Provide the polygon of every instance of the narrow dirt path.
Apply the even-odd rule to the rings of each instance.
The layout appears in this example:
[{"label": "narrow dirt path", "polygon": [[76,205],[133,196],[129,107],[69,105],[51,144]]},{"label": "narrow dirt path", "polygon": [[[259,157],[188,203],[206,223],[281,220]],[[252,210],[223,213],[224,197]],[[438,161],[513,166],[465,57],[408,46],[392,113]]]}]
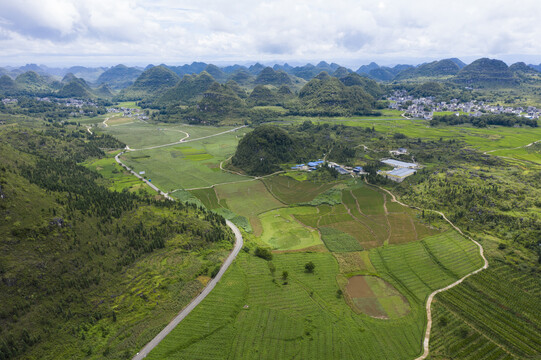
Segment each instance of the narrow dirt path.
[{"label": "narrow dirt path", "polygon": [[[482,267],[468,274],[451,284],[443,288],[433,291],[429,296],[426,303],[427,319],[427,325],[423,342],[423,354],[414,360],[423,360],[427,358],[429,353],[429,345],[432,321],[431,305],[435,295],[450,289],[462,283],[465,279],[486,269],[490,266],[484,254],[484,250],[481,244],[465,234],[441,212],[436,210],[424,209],[427,211],[431,211],[437,213],[457,231],[457,232],[477,245],[479,249],[480,255],[484,261],[484,263]],[[399,201],[392,192],[377,185],[369,184],[386,192],[392,197],[392,201],[412,209],[423,210],[416,207],[405,204]]]}]

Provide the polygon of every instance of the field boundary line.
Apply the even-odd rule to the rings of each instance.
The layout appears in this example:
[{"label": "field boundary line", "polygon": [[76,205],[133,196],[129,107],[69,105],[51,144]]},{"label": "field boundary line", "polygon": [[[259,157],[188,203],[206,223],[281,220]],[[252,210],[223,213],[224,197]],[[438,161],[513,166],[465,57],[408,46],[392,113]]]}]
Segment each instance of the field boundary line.
[{"label": "field boundary line", "polygon": [[[423,360],[427,358],[429,353],[429,344],[432,321],[431,305],[434,298],[437,294],[448,290],[462,283],[465,279],[482,271],[489,267],[489,263],[484,254],[484,249],[481,244],[469,236],[465,234],[440,211],[429,209],[425,209],[439,214],[447,222],[460,234],[474,243],[478,246],[480,255],[484,261],[484,265],[482,267],[467,274],[453,283],[445,287],[433,291],[429,296],[426,303],[427,319],[427,323],[424,340],[423,341],[423,354],[414,360]],[[396,202],[404,206],[418,210],[422,210],[422,209],[402,203],[396,197],[392,192],[377,185],[370,184],[365,180],[368,185],[376,187],[388,193],[392,197],[392,201]]]}]

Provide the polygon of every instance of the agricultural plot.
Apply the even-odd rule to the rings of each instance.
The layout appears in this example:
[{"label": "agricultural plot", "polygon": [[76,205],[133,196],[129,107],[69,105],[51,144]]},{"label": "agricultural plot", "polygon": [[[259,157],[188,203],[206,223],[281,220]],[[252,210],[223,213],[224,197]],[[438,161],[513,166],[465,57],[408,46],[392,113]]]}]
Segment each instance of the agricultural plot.
[{"label": "agricultural plot", "polygon": [[[393,359],[414,358],[419,352],[423,329],[422,316],[410,314],[399,320],[383,320],[373,319],[368,316],[355,314],[342,298],[337,296],[336,278],[338,267],[332,255],[328,253],[291,253],[287,254],[275,254],[273,261],[277,271],[273,274],[264,260],[243,253],[210,295],[163,341],[149,354],[148,359],[277,359],[298,357],[304,359]],[[311,274],[304,271],[304,264],[311,260],[315,265],[315,272]],[[280,276],[283,270],[290,273],[286,285]]]},{"label": "agricultural plot", "polygon": [[346,293],[354,308],[363,313],[375,318],[385,319],[398,318],[407,314],[409,310],[409,306],[407,300],[391,285],[381,278],[374,276],[353,276],[348,281],[346,288]]},{"label": "agricultural plot", "polygon": [[[188,191],[193,195],[199,199],[204,205],[208,209],[216,209],[221,207],[220,201],[219,201],[214,188],[202,188],[204,189],[199,189]],[[223,201],[222,204],[227,205]]]},{"label": "agricultural plot", "polygon": [[268,189],[277,199],[286,204],[292,204],[312,201],[316,196],[331,188],[334,185],[329,183],[323,184],[318,184],[307,181],[299,181],[289,176],[282,175],[278,175],[263,179]]},{"label": "agricultural plot", "polygon": [[342,124],[349,126],[354,126],[373,127],[376,131],[393,134],[394,133],[401,133],[413,138],[450,139],[462,140],[481,151],[485,151],[497,149],[509,149],[526,145],[530,143],[541,139],[541,128],[521,128],[497,127],[497,134],[495,134],[494,128],[477,128],[469,126],[458,126],[430,127],[427,121],[416,119],[411,120],[401,119],[386,119],[355,118],[351,119],[322,120],[318,123]]},{"label": "agricultural plot", "polygon": [[[149,355],[149,359],[262,359],[299,357],[313,359],[399,359],[414,358],[420,354],[425,322],[424,300],[432,290],[446,285],[456,280],[455,274],[459,276],[476,268],[482,262],[474,244],[454,233],[449,232],[418,242],[370,250],[370,260],[365,252],[336,253],[306,252],[274,254],[272,268],[266,261],[243,252],[212,293]],[[345,269],[353,271],[377,271],[382,278],[366,277],[364,281],[374,300],[365,300],[366,304],[375,303],[377,307],[361,307],[366,311],[375,311],[372,316],[386,316],[387,320],[375,319],[365,313],[357,313],[337,291],[342,287],[337,280]],[[303,265],[311,260],[315,265],[314,273],[307,273]],[[289,274],[285,281],[280,275],[285,271]],[[274,213],[290,209],[280,209],[269,213]],[[342,288],[347,291],[345,283]]]},{"label": "agricultural plot", "polygon": [[146,193],[156,194],[146,184],[129,173],[118,164],[111,155],[104,158],[95,160],[84,164],[87,167],[101,174],[105,178],[109,180],[110,183],[109,190],[120,191],[126,189],[129,191],[142,191]]},{"label": "agricultural plot", "polygon": [[151,179],[161,188],[167,192],[181,188],[189,189],[207,187],[222,183],[250,180],[249,178],[219,170],[219,164],[233,154],[238,140],[234,132],[193,142],[149,150],[129,152],[122,156],[123,161],[135,171],[146,171],[146,177]]},{"label": "agricultural plot", "polygon": [[221,204],[227,205],[230,210],[239,215],[247,217],[250,221],[255,235],[259,236],[262,232],[261,222],[257,215],[270,210],[278,208],[284,205],[274,198],[267,190],[264,184],[259,180],[232,184],[220,185],[215,187],[216,193]]},{"label": "agricultural plot", "polygon": [[434,309],[434,331],[430,341],[430,349],[435,359],[448,358],[473,359],[515,359],[536,358],[541,355],[541,319],[538,312],[541,307],[541,299],[538,288],[539,275],[518,272],[508,266],[495,262],[490,268],[467,279],[463,284],[437,296],[437,305]]},{"label": "agricultural plot", "polygon": [[[132,119],[133,123],[120,126],[110,126],[100,130],[104,132],[116,137],[121,141],[125,143],[133,149],[138,149],[153,146],[174,143],[186,137],[187,132],[190,140],[212,135],[214,135],[232,129],[232,127],[221,127],[199,126],[180,124],[171,125],[169,124],[159,124],[161,125],[143,123],[142,121]],[[247,132],[243,129],[234,133],[239,136]],[[107,123],[113,125],[117,118],[110,118]]]},{"label": "agricultural plot", "polygon": [[329,250],[333,252],[346,252],[359,251],[363,250],[363,248],[356,238],[344,232],[337,229],[326,227],[320,227],[321,238]]},{"label": "agricultural plot", "polygon": [[133,123],[140,120],[138,120],[133,118],[126,117],[122,117],[119,116],[115,117],[110,117],[108,121],[107,119],[107,125],[112,126],[125,125]]},{"label": "agricultural plot", "polygon": [[499,150],[489,153],[492,155],[512,158],[514,159],[527,161],[532,162],[537,164],[541,164],[541,149],[540,151],[541,145],[534,145],[534,146],[526,148]]},{"label": "agricultural plot", "polygon": [[376,273],[376,270],[373,266],[370,261],[369,255],[369,251],[362,251],[358,252],[345,252],[339,253],[337,252],[333,253],[338,263],[339,267],[341,273],[348,277],[358,275],[372,274],[372,275]]},{"label": "agricultural plot", "polygon": [[314,246],[321,245],[321,241],[317,230],[308,228],[296,220],[291,214],[291,209],[280,209],[267,212],[259,216],[263,230],[260,240],[275,250],[295,250],[302,249]]},{"label": "agricultural plot", "polygon": [[480,267],[482,263],[478,247],[472,242],[462,237],[455,232],[450,231],[428,238],[421,241],[395,246],[373,249],[370,253],[370,259],[378,273],[388,275],[391,283],[400,291],[407,296],[409,301],[424,304],[425,300],[431,292],[455,281],[459,278]]}]

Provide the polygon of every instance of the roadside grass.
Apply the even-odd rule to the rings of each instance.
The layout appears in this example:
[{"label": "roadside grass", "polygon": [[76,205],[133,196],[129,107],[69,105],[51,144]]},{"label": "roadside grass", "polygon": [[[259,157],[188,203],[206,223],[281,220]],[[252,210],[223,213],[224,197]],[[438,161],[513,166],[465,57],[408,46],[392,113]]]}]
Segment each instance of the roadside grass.
[{"label": "roadside grass", "polygon": [[83,164],[84,166],[97,172],[103,176],[108,182],[108,189],[116,191],[122,191],[126,189],[126,191],[137,191],[155,195],[155,192],[140,180],[127,171],[115,161],[114,156],[117,152],[107,154],[107,157],[90,161]]},{"label": "roadside grass", "polygon": [[263,179],[268,189],[277,199],[286,204],[292,204],[312,201],[315,197],[333,187],[334,184],[324,183],[326,184],[318,184],[308,181],[299,181],[287,175],[277,175]]}]

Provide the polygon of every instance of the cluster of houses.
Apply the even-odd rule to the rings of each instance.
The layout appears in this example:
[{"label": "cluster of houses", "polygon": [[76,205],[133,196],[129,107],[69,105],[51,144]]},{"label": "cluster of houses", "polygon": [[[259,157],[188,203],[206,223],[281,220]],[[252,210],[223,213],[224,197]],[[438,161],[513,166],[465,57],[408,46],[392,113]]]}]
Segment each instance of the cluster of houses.
[{"label": "cluster of houses", "polygon": [[138,109],[137,109],[121,107],[119,108],[107,108],[107,112],[110,113],[122,113],[123,117],[127,117],[131,118],[135,117],[141,120],[148,120],[149,118],[148,116],[143,113]]},{"label": "cluster of houses", "polygon": [[5,98],[1,100],[4,105],[13,104],[13,105],[17,105],[18,103],[18,99],[15,99]]},{"label": "cluster of houses", "polygon": [[486,104],[482,101],[473,100],[468,102],[461,102],[457,99],[453,99],[449,102],[436,102],[433,97],[429,97],[415,98],[403,90],[401,91],[395,91],[388,99],[391,101],[388,108],[396,110],[404,111],[406,115],[416,118],[430,120],[434,117],[434,112],[454,112],[458,114],[463,113],[478,117],[484,114],[513,114],[532,119],[538,119],[541,114],[541,110],[531,106],[526,108],[520,107],[506,107],[499,105],[494,105]]},{"label": "cluster of houses", "polygon": [[78,108],[87,107],[95,107],[98,105],[94,102],[89,100],[84,100],[72,98],[60,98],[40,97],[36,97],[35,100],[43,102],[52,102],[63,105],[69,107],[74,107]]}]

